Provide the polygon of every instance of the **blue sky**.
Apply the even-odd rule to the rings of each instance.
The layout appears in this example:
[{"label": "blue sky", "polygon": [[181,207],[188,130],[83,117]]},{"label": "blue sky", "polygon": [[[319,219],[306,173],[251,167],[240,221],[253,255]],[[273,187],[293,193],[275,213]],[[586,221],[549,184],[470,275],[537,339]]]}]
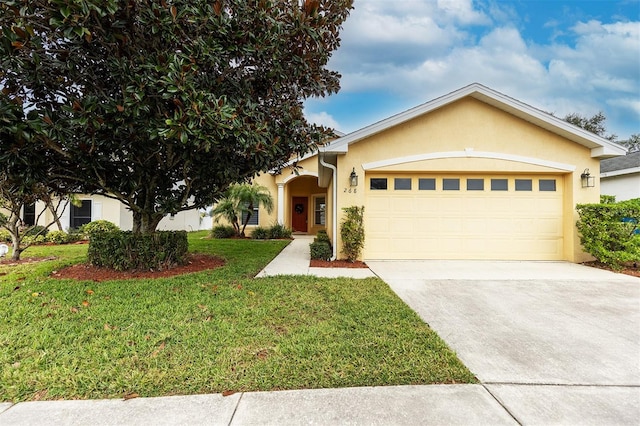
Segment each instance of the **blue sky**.
[{"label": "blue sky", "polygon": [[329,62],[329,68],[342,73],[341,92],[326,98],[307,100],[304,112],[310,121],[348,133],[472,83],[477,82],[560,117],[573,112],[589,117],[601,111],[607,116],[607,130],[622,140],[640,131],[640,0],[355,0],[355,6],[342,31],[342,45]]}]

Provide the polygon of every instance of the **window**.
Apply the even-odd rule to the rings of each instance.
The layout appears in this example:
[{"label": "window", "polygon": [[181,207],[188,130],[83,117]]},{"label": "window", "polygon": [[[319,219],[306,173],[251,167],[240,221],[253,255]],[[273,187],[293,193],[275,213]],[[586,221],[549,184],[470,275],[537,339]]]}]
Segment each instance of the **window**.
[{"label": "window", "polygon": [[508,189],[508,179],[491,179],[491,190],[494,191],[507,191]]},{"label": "window", "polygon": [[314,203],[314,224],[324,226],[326,223],[326,197],[316,197]]},{"label": "window", "polygon": [[516,179],[515,182],[515,190],[518,191],[532,191],[532,180],[530,179]]},{"label": "window", "polygon": [[[254,207],[249,218],[247,225],[252,225],[257,226],[259,222],[259,209],[256,207]],[[248,213],[247,211],[243,211],[241,220],[243,225],[245,221],[247,219]],[[245,206],[248,207],[248,204]]]},{"label": "window", "polygon": [[411,178],[395,178],[394,181],[394,189],[397,190],[411,190],[412,182],[411,183]]},{"label": "window", "polygon": [[436,188],[435,178],[420,178],[419,181],[419,190],[435,190]]},{"label": "window", "polygon": [[449,190],[456,191],[460,189],[460,183],[459,179],[455,178],[447,178],[443,179],[443,190],[447,191]]},{"label": "window", "polygon": [[91,222],[92,208],[92,204],[91,200],[81,200],[81,206],[78,207],[74,205],[71,205],[70,218],[70,229],[76,229],[85,224]]},{"label": "window", "polygon": [[387,190],[387,179],[385,178],[371,178],[370,181],[370,189],[373,190]]},{"label": "window", "polygon": [[556,191],[556,180],[554,179],[540,179],[539,182],[539,191],[552,191],[550,192]]},{"label": "window", "polygon": [[35,207],[36,207],[34,202],[33,204],[28,204],[24,205],[23,216],[23,221],[26,226],[31,226],[35,225],[36,214]]},{"label": "window", "polygon": [[467,191],[483,191],[484,189],[484,179],[467,179]]}]

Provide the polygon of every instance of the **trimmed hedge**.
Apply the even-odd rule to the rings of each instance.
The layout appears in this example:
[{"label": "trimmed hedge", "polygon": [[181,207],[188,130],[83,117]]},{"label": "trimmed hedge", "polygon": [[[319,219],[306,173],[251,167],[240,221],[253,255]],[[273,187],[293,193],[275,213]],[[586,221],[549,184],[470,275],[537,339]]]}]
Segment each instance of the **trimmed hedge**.
[{"label": "trimmed hedge", "polygon": [[310,245],[310,255],[311,259],[326,260],[330,260],[333,254],[332,249],[331,242],[326,231],[327,230],[319,230],[314,240]]},{"label": "trimmed hedge", "polygon": [[310,258],[316,260],[314,259],[321,260],[330,260],[332,256],[332,250],[330,244],[326,242],[322,241],[315,241],[310,244]]},{"label": "trimmed hedge", "polygon": [[217,239],[222,239],[235,237],[236,233],[235,229],[231,226],[223,225],[218,225],[213,227],[210,234],[212,238]]},{"label": "trimmed hedge", "polygon": [[292,230],[281,224],[275,223],[268,228],[258,227],[254,228],[250,238],[257,239],[290,239],[292,234]]},{"label": "trimmed hedge", "polygon": [[91,265],[119,270],[161,270],[185,263],[188,250],[187,231],[160,231],[148,234],[140,234],[129,231],[92,232],[88,250],[88,260]]},{"label": "trimmed hedge", "polygon": [[620,269],[627,262],[640,262],[640,198],[615,203],[597,204],[581,204],[576,207],[580,217],[576,225],[581,235],[581,243],[585,250],[601,262],[615,269]]}]

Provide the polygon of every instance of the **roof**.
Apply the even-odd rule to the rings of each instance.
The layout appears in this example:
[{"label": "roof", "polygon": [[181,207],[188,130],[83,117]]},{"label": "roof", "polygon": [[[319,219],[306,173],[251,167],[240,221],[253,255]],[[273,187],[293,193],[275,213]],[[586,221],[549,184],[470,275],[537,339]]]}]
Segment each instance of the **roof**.
[{"label": "roof", "polygon": [[640,173],[640,151],[638,152],[628,153],[627,155],[603,160],[600,163],[600,172],[602,177],[607,177],[632,173]]},{"label": "roof", "polygon": [[502,94],[478,83],[474,83],[465,87],[403,112],[346,135],[321,148],[319,152],[347,153],[349,145],[381,132],[419,116],[443,107],[466,97],[472,97],[572,141],[591,149],[591,157],[602,159],[626,154],[624,148],[608,140],[545,112]]}]

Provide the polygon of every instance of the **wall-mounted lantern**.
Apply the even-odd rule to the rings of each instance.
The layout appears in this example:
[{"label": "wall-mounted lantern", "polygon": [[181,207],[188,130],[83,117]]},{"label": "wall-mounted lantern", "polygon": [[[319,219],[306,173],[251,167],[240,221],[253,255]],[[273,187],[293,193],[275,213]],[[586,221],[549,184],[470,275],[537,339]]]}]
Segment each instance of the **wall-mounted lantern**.
[{"label": "wall-mounted lantern", "polygon": [[355,171],[355,166],[349,176],[350,187],[356,187],[358,184],[358,177]]},{"label": "wall-mounted lantern", "polygon": [[582,187],[585,188],[590,187],[594,187],[595,185],[595,177],[590,175],[590,172],[588,168],[586,168],[581,175],[581,179]]}]

